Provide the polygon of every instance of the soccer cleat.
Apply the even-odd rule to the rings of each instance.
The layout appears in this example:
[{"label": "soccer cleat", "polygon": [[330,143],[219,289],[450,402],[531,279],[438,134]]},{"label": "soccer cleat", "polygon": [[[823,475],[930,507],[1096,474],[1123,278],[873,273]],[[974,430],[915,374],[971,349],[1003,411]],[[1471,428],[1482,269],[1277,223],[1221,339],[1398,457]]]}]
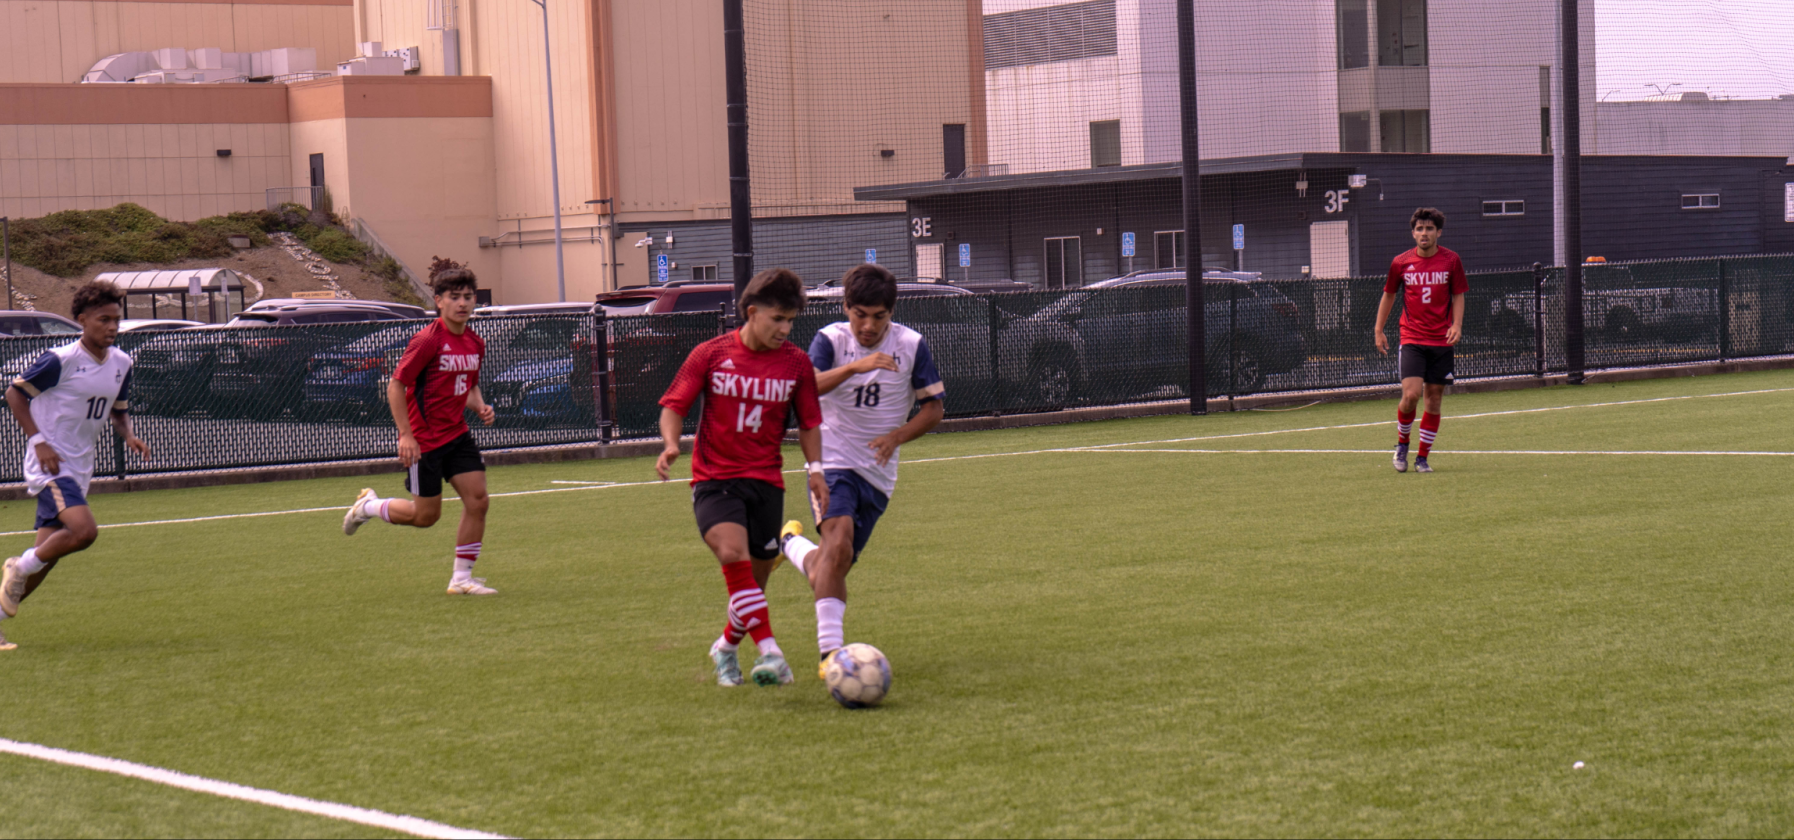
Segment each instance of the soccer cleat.
[{"label": "soccer cleat", "polygon": [[20,557],[11,557],[4,562],[3,574],[0,578],[0,610],[7,618],[16,616],[28,583],[28,576],[18,571],[17,566],[21,559]]},{"label": "soccer cleat", "polygon": [[7,640],[2,632],[0,635],[0,651],[8,651],[16,649],[18,645]]},{"label": "soccer cleat", "polygon": [[1415,466],[1416,473],[1431,473],[1434,471],[1430,466],[1426,457],[1421,457],[1416,459]]},{"label": "soccer cleat", "polygon": [[721,647],[719,642],[712,645],[710,656],[713,662],[718,685],[724,687],[735,687],[743,684],[743,678],[739,666],[737,650],[726,650]]},{"label": "soccer cleat", "polygon": [[345,514],[343,522],[343,532],[347,535],[354,535],[360,526],[371,519],[373,515],[366,510],[366,502],[377,497],[374,490],[370,488],[364,488]]},{"label": "soccer cleat", "polygon": [[470,578],[458,580],[452,579],[447,589],[447,594],[484,595],[490,595],[497,594],[497,590],[486,586],[484,578]]},{"label": "soccer cleat", "polygon": [[773,571],[789,560],[783,552],[786,541],[793,536],[801,536],[804,530],[800,520],[789,520],[781,530],[778,542],[781,552],[774,560]]},{"label": "soccer cleat", "polygon": [[757,660],[750,676],[757,685],[765,686],[794,683],[794,676],[784,657],[777,655],[762,655]]},{"label": "soccer cleat", "polygon": [[822,654],[818,669],[818,674],[819,680],[826,682],[827,678],[827,666],[830,658],[833,657],[836,651],[831,651]]},{"label": "soccer cleat", "polygon": [[1396,444],[1393,462],[1394,469],[1399,473],[1405,473],[1408,469],[1407,457],[1409,448],[1409,444]]}]

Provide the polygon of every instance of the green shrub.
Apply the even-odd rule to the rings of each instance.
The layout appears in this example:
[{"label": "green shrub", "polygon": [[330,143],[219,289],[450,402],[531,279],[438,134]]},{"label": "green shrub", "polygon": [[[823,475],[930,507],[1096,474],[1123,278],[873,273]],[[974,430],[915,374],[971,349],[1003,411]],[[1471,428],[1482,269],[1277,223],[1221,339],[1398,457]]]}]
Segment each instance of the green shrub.
[{"label": "green shrub", "polygon": [[160,263],[228,256],[234,251],[227,238],[233,235],[247,235],[256,248],[270,244],[269,232],[291,232],[323,258],[338,263],[365,263],[368,248],[339,227],[312,224],[309,210],[298,204],[284,204],[276,211],[235,212],[190,223],[169,221],[136,204],[124,203],[108,209],[59,211],[40,218],[14,220],[11,231],[14,260],[49,274],[64,277],[76,276],[95,263]]},{"label": "green shrub", "polygon": [[358,263],[363,261],[369,253],[367,246],[340,229],[332,227],[320,229],[312,228],[318,232],[308,238],[303,233],[299,234],[309,247],[323,259],[338,263]]},{"label": "green shrub", "polygon": [[422,306],[426,305],[418,296],[412,285],[404,275],[402,267],[397,261],[387,256],[382,256],[371,263],[370,272],[382,280],[383,287],[394,301]]}]

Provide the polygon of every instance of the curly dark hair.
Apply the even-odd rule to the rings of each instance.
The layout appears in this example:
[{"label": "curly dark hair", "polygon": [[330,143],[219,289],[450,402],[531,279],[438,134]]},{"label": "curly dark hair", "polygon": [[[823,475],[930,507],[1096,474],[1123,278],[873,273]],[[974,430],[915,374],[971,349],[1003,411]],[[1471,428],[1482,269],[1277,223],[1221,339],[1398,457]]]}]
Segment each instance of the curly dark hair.
[{"label": "curly dark hair", "polygon": [[433,273],[430,285],[434,295],[440,297],[457,290],[474,290],[478,288],[476,275],[472,271],[464,268],[454,268]]},{"label": "curly dark hair", "polygon": [[844,301],[847,306],[872,307],[882,307],[888,310],[894,310],[898,289],[897,281],[890,271],[876,264],[866,263],[849,270],[843,278]]},{"label": "curly dark hair", "polygon": [[1423,221],[1431,221],[1439,231],[1443,231],[1446,221],[1445,213],[1435,208],[1423,207],[1416,210],[1411,217],[1411,229]]},{"label": "curly dark hair", "polygon": [[758,306],[802,313],[806,299],[805,286],[797,274],[786,268],[774,268],[757,273],[748,284],[739,304],[739,311],[745,318],[747,306]]},{"label": "curly dark hair", "polygon": [[126,294],[110,281],[93,280],[86,283],[79,288],[74,295],[71,307],[71,316],[78,319],[84,311],[110,304],[122,305]]}]

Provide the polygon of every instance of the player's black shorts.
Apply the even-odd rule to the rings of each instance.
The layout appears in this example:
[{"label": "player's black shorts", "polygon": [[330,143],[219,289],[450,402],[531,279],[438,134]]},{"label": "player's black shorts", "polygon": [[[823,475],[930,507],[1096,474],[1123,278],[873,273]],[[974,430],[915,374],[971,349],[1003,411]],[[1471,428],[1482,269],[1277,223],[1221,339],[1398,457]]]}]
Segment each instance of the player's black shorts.
[{"label": "player's black shorts", "polygon": [[1409,344],[1402,344],[1399,350],[1399,375],[1401,379],[1421,377],[1427,385],[1449,385],[1453,383],[1454,369],[1453,347]]},{"label": "player's black shorts", "polygon": [[465,473],[485,471],[483,457],[470,431],[438,448],[422,453],[418,462],[411,467],[407,479],[406,488],[415,498],[441,497],[444,480]]},{"label": "player's black shorts", "polygon": [[779,535],[784,519],[784,490],[778,487],[757,479],[738,478],[703,481],[693,485],[692,494],[694,510],[700,535],[707,534],[715,525],[732,522],[747,528],[749,554],[755,559],[771,560],[780,554]]}]

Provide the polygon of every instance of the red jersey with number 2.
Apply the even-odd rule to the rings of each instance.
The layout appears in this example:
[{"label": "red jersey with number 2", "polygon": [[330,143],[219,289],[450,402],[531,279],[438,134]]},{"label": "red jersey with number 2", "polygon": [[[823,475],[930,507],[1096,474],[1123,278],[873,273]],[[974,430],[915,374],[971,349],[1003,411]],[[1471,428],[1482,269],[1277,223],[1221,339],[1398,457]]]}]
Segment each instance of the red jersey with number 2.
[{"label": "red jersey with number 2", "polygon": [[659,404],[687,417],[701,395],[704,402],[692,458],[693,482],[740,478],[756,479],[783,488],[781,447],[788,411],[795,409],[799,428],[809,431],[822,423],[814,369],[808,355],[788,340],[770,351],[750,351],[735,330],[697,346],[687,359]]},{"label": "red jersey with number 2", "polygon": [[1467,276],[1457,253],[1441,247],[1430,257],[1421,257],[1414,248],[1397,257],[1391,265],[1384,290],[1388,294],[1406,288],[1400,323],[1400,343],[1433,346],[1449,346],[1447,334],[1452,322],[1451,311],[1451,296],[1468,292]]},{"label": "red jersey with number 2", "polygon": [[464,414],[472,389],[478,386],[485,342],[470,327],[457,336],[439,318],[421,330],[411,339],[392,377],[405,387],[409,421],[421,452],[429,452],[455,440],[469,431]]}]

